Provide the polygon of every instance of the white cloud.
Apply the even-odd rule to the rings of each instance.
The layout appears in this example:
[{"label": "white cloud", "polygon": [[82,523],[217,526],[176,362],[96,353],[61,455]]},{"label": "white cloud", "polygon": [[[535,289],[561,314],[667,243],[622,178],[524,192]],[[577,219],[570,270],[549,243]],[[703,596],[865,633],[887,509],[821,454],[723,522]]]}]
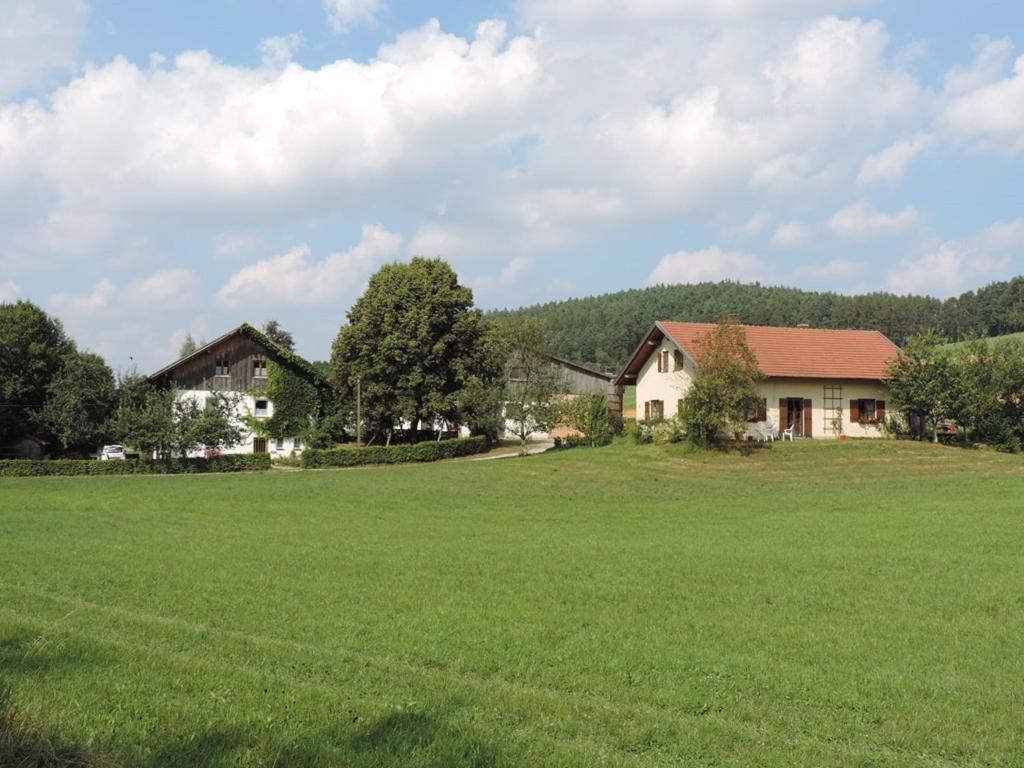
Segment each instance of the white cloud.
[{"label": "white cloud", "polygon": [[56,293],[51,298],[50,303],[57,311],[78,314],[88,314],[107,309],[111,304],[117,292],[116,286],[108,279],[103,279],[96,284],[90,293],[80,296],[65,292]]},{"label": "white cloud", "polygon": [[811,241],[811,232],[807,226],[797,220],[789,223],[782,225],[775,231],[772,237],[772,244],[778,247],[790,249],[806,246]]},{"label": "white cloud", "polygon": [[760,210],[755,213],[738,229],[738,233],[741,237],[748,238],[752,238],[757,236],[770,224],[771,218],[765,210]]},{"label": "white cloud", "polygon": [[845,208],[832,215],[824,226],[834,234],[846,238],[867,238],[898,235],[905,232],[918,222],[921,214],[912,206],[907,206],[897,213],[889,214],[876,210],[865,201],[861,201]]},{"label": "white cloud", "polygon": [[858,185],[863,186],[878,182],[893,183],[902,180],[909,164],[921,154],[934,146],[936,142],[934,135],[922,133],[910,139],[896,142],[877,153],[869,156],[862,161],[857,179]]},{"label": "white cloud", "polygon": [[1012,41],[1008,39],[992,39],[984,35],[978,37],[976,41],[978,52],[970,66],[954,66],[947,73],[945,79],[945,90],[947,94],[960,95],[976,90],[997,81],[1004,75],[1006,68],[1011,61],[1014,48]]},{"label": "white cloud", "polygon": [[148,277],[132,282],[124,289],[121,299],[128,304],[135,307],[158,311],[186,308],[194,303],[198,295],[199,281],[198,275],[191,270],[182,268],[164,269]]},{"label": "white cloud", "polygon": [[1009,273],[1021,266],[1019,260],[1015,260],[1024,244],[1024,217],[1013,220],[996,222],[986,228],[963,239],[946,241],[904,260],[889,273],[888,285],[892,290],[922,292],[930,292],[941,297],[950,296],[978,286],[984,283],[1008,277]]},{"label": "white cloud", "polygon": [[[842,158],[871,136],[889,136],[888,128],[918,121],[922,91],[912,76],[892,66],[887,56],[888,34],[881,22],[829,17],[812,22],[780,49],[769,49],[760,57],[743,51],[738,41],[726,54],[695,63],[697,82],[679,88],[672,98],[634,107],[636,96],[615,92],[630,112],[624,115],[606,103],[594,109],[607,111],[590,126],[595,145],[590,150],[585,137],[570,133],[571,146],[560,146],[563,157],[583,154],[578,173],[593,176],[597,165],[622,188],[624,181],[632,182],[627,197],[634,207],[648,210],[685,210],[705,206],[748,189],[784,196],[820,196],[821,190],[838,187],[842,180]],[[642,57],[636,67],[636,88],[643,88],[639,76],[656,80],[667,65],[663,54],[646,65]]]},{"label": "white cloud", "polygon": [[887,282],[888,289],[900,293],[925,293],[943,298],[955,295],[986,282],[997,279],[1005,274],[1011,263],[1009,256],[979,252],[963,241],[948,241],[918,256],[905,259],[890,272]]},{"label": "white cloud", "polygon": [[10,280],[0,283],[0,303],[13,303],[18,299],[19,295],[18,289],[16,285],[13,281]]},{"label": "white cloud", "polygon": [[952,99],[945,111],[945,122],[954,136],[974,143],[980,148],[1010,154],[1024,153],[1024,55],[1015,61],[1012,74],[963,93]]},{"label": "white cloud", "polygon": [[163,312],[186,308],[194,304],[199,291],[199,276],[191,270],[182,268],[174,268],[159,271],[146,277],[135,280],[120,288],[112,280],[105,278],[99,281],[88,294],[82,295],[66,292],[58,292],[51,296],[50,303],[57,311],[77,315],[91,315],[99,313],[121,316],[132,310],[145,310],[149,312]]},{"label": "white cloud", "polygon": [[56,70],[66,70],[74,64],[89,7],[84,0],[5,0],[0,13],[0,97],[13,93],[23,88],[39,86],[47,74]]},{"label": "white cloud", "polygon": [[1024,218],[1019,218],[1015,220],[996,222],[972,237],[970,241],[973,246],[981,250],[998,252],[1015,250],[1024,247]]},{"label": "white cloud", "polygon": [[310,304],[321,303],[345,293],[353,295],[374,268],[398,256],[402,240],[400,236],[380,226],[365,225],[362,229],[362,239],[357,245],[347,251],[332,253],[319,262],[313,262],[309,245],[299,245],[284,254],[249,265],[238,271],[218,293],[218,300],[224,307],[238,307],[252,302],[267,301],[289,304]]},{"label": "white cloud", "polygon": [[439,165],[463,157],[466,144],[491,143],[507,129],[509,114],[535,89],[539,71],[532,40],[507,37],[502,22],[483,22],[472,41],[443,33],[436,20],[401,35],[366,64],[344,59],[313,70],[291,64],[282,68],[244,68],[225,65],[204,52],[185,52],[168,64],[144,70],[123,58],[86,68],[82,75],[54,92],[49,108],[34,102],[0,108],[0,187],[18,188],[31,181],[49,185],[64,219],[104,214],[130,218],[131,211],[170,210],[197,215],[231,207],[263,205],[269,213],[279,210],[278,200],[296,201],[399,169]]},{"label": "white cloud", "polygon": [[488,292],[507,288],[520,281],[523,276],[528,273],[533,264],[533,259],[527,256],[520,255],[513,258],[506,264],[497,275],[489,275],[481,276],[471,281],[471,286],[475,291]]},{"label": "white cloud", "polygon": [[378,14],[382,12],[385,6],[384,0],[323,0],[323,5],[332,29],[337,33],[343,33],[356,26],[369,25],[376,21]]},{"label": "white cloud", "polygon": [[233,230],[220,233],[215,239],[214,248],[216,254],[223,258],[236,258],[253,254],[253,252],[264,247],[266,240],[263,234],[256,230]]},{"label": "white cloud", "polygon": [[408,252],[414,256],[438,257],[451,260],[453,257],[469,255],[475,250],[480,250],[482,243],[475,236],[456,228],[431,224],[423,226],[414,233],[409,242]]},{"label": "white cloud", "polygon": [[290,33],[286,35],[269,37],[262,40],[259,47],[262,55],[262,62],[266,67],[279,68],[290,62],[297,51],[301,48],[304,43],[302,35],[295,33]]},{"label": "white cloud", "polygon": [[651,272],[646,282],[648,286],[660,284],[691,283],[729,279],[739,280],[748,282],[763,277],[764,268],[762,262],[756,256],[736,251],[724,251],[717,246],[697,251],[679,251],[665,255]]},{"label": "white cloud", "polygon": [[833,284],[837,281],[845,281],[865,275],[865,266],[846,259],[832,259],[823,264],[807,264],[798,266],[795,270],[795,274],[798,278]]}]

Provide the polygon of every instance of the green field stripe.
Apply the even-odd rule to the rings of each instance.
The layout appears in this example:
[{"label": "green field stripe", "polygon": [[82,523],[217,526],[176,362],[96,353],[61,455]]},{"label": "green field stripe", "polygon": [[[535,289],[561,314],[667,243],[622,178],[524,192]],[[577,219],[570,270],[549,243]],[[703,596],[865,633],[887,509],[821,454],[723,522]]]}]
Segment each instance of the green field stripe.
[{"label": "green field stripe", "polygon": [[[269,668],[248,666],[217,655],[205,655],[166,647],[167,637],[157,636],[155,646],[151,638],[134,641],[120,635],[97,634],[84,628],[69,626],[72,618],[87,619],[89,610],[136,622],[180,629],[190,634],[212,635],[261,646],[290,650],[319,657],[339,656],[346,662],[359,662],[363,670],[372,666],[380,675],[375,680],[394,682],[393,672],[396,667],[411,676],[457,684],[492,699],[495,686],[521,700],[516,706],[523,712],[514,729],[521,740],[550,739],[552,743],[601,752],[610,748],[593,733],[554,734],[536,724],[538,705],[544,704],[552,721],[558,718],[558,709],[567,696],[575,702],[569,707],[576,718],[583,714],[581,707],[590,711],[587,722],[597,717],[604,728],[618,723],[643,722],[649,728],[657,726],[668,731],[686,731],[680,721],[688,722],[701,732],[711,728],[717,735],[738,738],[743,744],[763,743],[766,737],[778,747],[778,733],[771,737],[768,725],[741,721],[718,712],[696,715],[666,706],[616,701],[575,691],[532,686],[495,676],[486,678],[449,667],[417,665],[405,660],[220,629],[117,606],[103,605],[63,595],[41,592],[35,595],[76,606],[74,611],[63,614],[62,629],[90,642],[123,650],[146,662],[149,653],[182,669],[193,670],[197,665],[220,674],[224,672],[259,681],[272,680],[300,690],[314,691],[337,698],[340,684],[280,672],[281,662]],[[822,752],[832,751],[842,740],[825,740],[805,733],[798,737],[787,736],[782,742],[789,748],[810,747]],[[635,760],[650,756],[625,747],[609,750],[619,757]],[[872,745],[872,752],[891,757],[907,756],[899,750]],[[33,625],[43,633],[53,630],[57,622],[32,618]],[[24,620],[24,615],[0,607],[0,615],[15,621]],[[960,763],[930,756],[928,765],[954,766]],[[368,691],[359,699],[370,706],[380,701]],[[848,753],[864,756],[863,748],[849,743]],[[13,587],[14,590],[35,594],[35,590]],[[4,588],[12,589],[12,585],[0,584]]]}]

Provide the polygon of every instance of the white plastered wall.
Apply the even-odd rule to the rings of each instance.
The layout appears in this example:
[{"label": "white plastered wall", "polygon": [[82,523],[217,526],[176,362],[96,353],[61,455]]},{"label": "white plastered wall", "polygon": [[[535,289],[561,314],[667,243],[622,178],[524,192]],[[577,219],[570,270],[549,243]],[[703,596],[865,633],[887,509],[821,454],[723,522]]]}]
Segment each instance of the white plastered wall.
[{"label": "white plastered wall", "polygon": [[[645,403],[660,400],[664,403],[664,417],[671,418],[677,414],[679,400],[684,397],[691,384],[694,371],[693,361],[686,356],[682,370],[678,368],[674,353],[679,349],[667,340],[663,340],[648,357],[637,376],[636,393],[636,415],[638,421],[643,421],[645,413]],[[669,371],[659,372],[657,362],[659,354],[665,350],[669,351]]]},{"label": "white plastered wall", "polygon": [[[838,433],[834,430],[832,414],[825,409],[825,385],[840,386],[842,433],[850,437],[882,437],[883,433],[878,424],[864,424],[852,421],[849,407],[850,401],[863,399],[888,400],[888,387],[881,381],[773,378],[763,381],[758,387],[760,393],[767,401],[767,421],[780,430],[786,426],[780,423],[779,399],[812,400],[812,436],[816,438],[837,437]],[[684,397],[690,386],[695,369],[693,361],[686,355],[683,369],[677,369],[674,352],[679,348],[666,339],[653,349],[637,376],[636,405],[636,418],[638,422],[644,419],[646,402],[660,400],[664,403],[664,416],[671,419],[678,413],[678,401]],[[660,373],[657,368],[658,354],[665,349],[670,351],[670,371]],[[751,431],[756,433],[757,425],[751,424]]]},{"label": "white plastered wall", "polygon": [[[234,415],[241,424],[250,415],[254,415],[256,399],[267,400],[268,405],[266,415],[256,417],[260,422],[273,416],[274,410],[273,402],[266,398],[243,393],[218,393],[239,398]],[[301,446],[297,447],[295,437],[287,437],[280,440],[273,438],[267,438],[267,447],[271,457],[281,457],[290,456],[295,452],[301,452]],[[221,454],[251,454],[254,450],[254,439],[258,436],[247,428],[243,428],[243,437],[238,445],[220,449]],[[193,399],[203,408],[208,398],[216,393],[206,390],[181,390],[178,395],[179,399]],[[190,456],[199,457],[204,455],[204,450],[191,452]]]}]

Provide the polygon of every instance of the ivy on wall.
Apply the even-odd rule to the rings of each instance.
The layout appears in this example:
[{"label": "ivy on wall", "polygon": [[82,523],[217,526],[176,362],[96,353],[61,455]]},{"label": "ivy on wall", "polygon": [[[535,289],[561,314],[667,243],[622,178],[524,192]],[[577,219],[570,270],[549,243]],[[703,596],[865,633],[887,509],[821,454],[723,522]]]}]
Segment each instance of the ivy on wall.
[{"label": "ivy on wall", "polygon": [[262,430],[268,437],[275,438],[294,437],[302,434],[309,428],[311,421],[319,415],[321,410],[321,401],[319,389],[308,379],[270,359],[268,363],[266,395],[273,404],[273,416],[262,423]]}]

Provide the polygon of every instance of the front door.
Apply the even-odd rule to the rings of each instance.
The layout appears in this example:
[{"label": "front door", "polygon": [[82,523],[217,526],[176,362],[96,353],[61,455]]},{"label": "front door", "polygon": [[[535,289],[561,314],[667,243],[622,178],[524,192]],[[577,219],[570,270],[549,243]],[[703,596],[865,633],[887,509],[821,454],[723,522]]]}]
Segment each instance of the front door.
[{"label": "front door", "polygon": [[812,437],[812,403],[811,399],[793,398],[780,399],[780,422],[783,429],[793,428],[793,435],[808,438]]},{"label": "front door", "polygon": [[797,436],[803,436],[803,399],[789,398],[787,401],[787,418],[785,428],[793,428],[793,433]]},{"label": "front door", "polygon": [[264,437],[254,437],[253,444],[253,454],[260,454],[267,453],[267,439]]}]

